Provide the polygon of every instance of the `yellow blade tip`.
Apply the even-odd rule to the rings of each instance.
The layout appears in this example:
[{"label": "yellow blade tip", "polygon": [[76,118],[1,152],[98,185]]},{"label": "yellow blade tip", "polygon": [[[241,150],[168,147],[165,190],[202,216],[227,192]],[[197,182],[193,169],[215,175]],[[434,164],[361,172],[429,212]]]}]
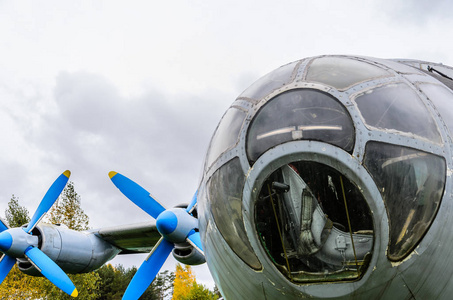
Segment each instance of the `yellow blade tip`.
[{"label": "yellow blade tip", "polygon": [[77,297],[78,296],[78,292],[76,288],[75,288],[71,295],[73,297]]},{"label": "yellow blade tip", "polygon": [[71,173],[69,170],[67,170],[62,173],[68,178],[70,177]]},{"label": "yellow blade tip", "polygon": [[110,171],[109,174],[110,179],[116,175],[118,173],[114,171]]}]

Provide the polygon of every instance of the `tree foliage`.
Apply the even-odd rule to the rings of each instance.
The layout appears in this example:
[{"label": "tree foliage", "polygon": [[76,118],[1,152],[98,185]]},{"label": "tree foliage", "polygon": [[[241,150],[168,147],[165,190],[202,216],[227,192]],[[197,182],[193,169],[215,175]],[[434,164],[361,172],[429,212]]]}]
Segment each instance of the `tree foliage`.
[{"label": "tree foliage", "polygon": [[[104,300],[120,300],[122,297],[129,283],[137,271],[137,268],[133,267],[126,270],[121,264],[114,267],[110,264],[108,264],[95,271],[99,275],[100,279],[98,288],[99,296],[95,299]],[[158,274],[156,278],[140,298],[142,300],[156,300],[169,299],[167,298],[171,293],[171,289],[173,285],[174,272],[165,271]]]},{"label": "tree foliage", "polygon": [[29,213],[27,209],[19,204],[19,198],[18,198],[13,195],[12,195],[11,199],[8,203],[8,207],[5,211],[5,214],[6,220],[8,224],[11,228],[19,227],[29,222],[30,220]]},{"label": "tree foliage", "polygon": [[196,282],[194,282],[187,295],[182,296],[180,299],[183,300],[217,300],[219,297],[203,285]]},{"label": "tree foliage", "polygon": [[44,279],[40,277],[35,277],[29,276],[19,271],[18,266],[14,266],[0,286],[0,299],[38,299],[42,298],[45,294],[41,288],[41,284]]},{"label": "tree foliage", "polygon": [[179,264],[177,264],[176,268],[174,284],[174,290],[172,300],[215,300],[219,297],[216,295],[203,285],[197,283],[195,276],[192,271],[191,267],[187,265],[183,267]]},{"label": "tree foliage", "polygon": [[80,197],[75,190],[74,183],[70,180],[60,196],[56,202],[49,211],[47,215],[47,219],[50,223],[55,224],[63,224],[71,229],[80,231],[89,229],[88,222],[89,224],[89,219],[81,207],[81,201]]},{"label": "tree foliage", "polygon": [[183,299],[184,296],[188,295],[193,285],[196,281],[195,280],[195,276],[192,272],[192,268],[188,265],[184,266],[184,267],[179,264],[177,264],[176,268],[174,284],[174,290],[172,300],[179,300]]},{"label": "tree foliage", "polygon": [[136,269],[127,270],[121,265],[114,267],[110,264],[107,264],[95,271],[99,275],[100,279],[98,290],[99,292],[99,297],[96,299],[103,300],[117,300],[121,299],[127,287],[128,283],[132,278],[134,273],[135,275]]},{"label": "tree foliage", "polygon": [[153,282],[151,286],[153,293],[156,297],[156,299],[168,299],[172,296],[173,292],[175,276],[175,273],[167,270],[165,270],[157,275],[156,279]]},{"label": "tree foliage", "polygon": [[[99,299],[99,293],[98,289],[100,278],[98,274],[94,272],[89,273],[79,274],[67,274],[76,287],[79,293],[77,299],[84,300],[90,300]],[[54,300],[64,300],[75,299],[70,296],[61,290],[48,280],[42,280],[41,283],[40,288],[44,295],[41,299]]]}]

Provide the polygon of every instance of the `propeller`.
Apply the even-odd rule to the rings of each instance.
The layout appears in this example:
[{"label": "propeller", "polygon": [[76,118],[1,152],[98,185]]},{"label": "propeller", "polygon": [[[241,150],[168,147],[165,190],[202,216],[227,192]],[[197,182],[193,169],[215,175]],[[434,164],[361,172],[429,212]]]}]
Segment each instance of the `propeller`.
[{"label": "propeller", "polygon": [[43,252],[38,247],[38,237],[31,234],[34,228],[45,215],[55,202],[65,187],[70,175],[70,171],[66,170],[53,183],[43,198],[27,227],[9,228],[1,219],[0,232],[0,251],[4,253],[0,263],[0,283],[2,283],[16,262],[16,259],[26,257],[33,266],[45,277],[55,285],[62,290],[73,297],[77,297],[78,293],[76,288],[69,278],[59,266]]},{"label": "propeller", "polygon": [[156,220],[156,225],[157,229],[162,236],[140,267],[130,283],[123,297],[126,300],[138,299],[145,291],[152,282],[173,249],[174,244],[188,242],[201,253],[203,252],[200,236],[198,229],[198,220],[192,216],[192,212],[196,208],[197,202],[197,192],[193,197],[191,202],[186,209],[180,208],[175,208],[167,209],[156,200],[142,187],[128,178],[116,172],[112,171],[109,176],[114,185],[129,199]]}]

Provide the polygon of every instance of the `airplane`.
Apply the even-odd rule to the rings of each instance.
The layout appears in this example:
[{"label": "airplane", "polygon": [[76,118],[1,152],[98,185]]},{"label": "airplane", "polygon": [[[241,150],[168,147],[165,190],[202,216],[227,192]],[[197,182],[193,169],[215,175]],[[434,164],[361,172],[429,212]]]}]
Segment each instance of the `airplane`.
[{"label": "airplane", "polygon": [[442,64],[410,59],[387,59],[342,55],[324,55],[299,60],[280,67],[255,82],[237,98],[223,116],[215,130],[208,149],[199,186],[189,205],[166,209],[142,187],[120,173],[110,172],[109,176],[114,185],[128,198],[152,217],[151,222],[76,232],[62,226],[39,223],[67,183],[69,172],[64,172],[49,189],[30,222],[22,228],[9,228],[3,223],[0,230],[0,251],[5,254],[0,263],[0,280],[4,279],[15,262],[25,274],[44,276],[70,295],[76,296],[78,292],[65,273],[82,273],[94,270],[118,254],[149,252],[124,294],[123,299],[138,299],[154,279],[170,253],[180,262],[191,265],[206,263],[224,299],[449,299],[453,291],[453,208],[452,199],[453,68]]}]

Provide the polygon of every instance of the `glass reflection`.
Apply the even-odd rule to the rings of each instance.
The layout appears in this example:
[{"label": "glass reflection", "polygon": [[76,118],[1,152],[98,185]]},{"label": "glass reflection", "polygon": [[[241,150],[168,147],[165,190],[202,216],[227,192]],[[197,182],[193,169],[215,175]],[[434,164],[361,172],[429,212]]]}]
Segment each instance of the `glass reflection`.
[{"label": "glass reflection", "polygon": [[293,72],[299,61],[295,61],[279,68],[267,74],[255,82],[240,95],[239,98],[248,98],[256,101],[261,99],[273,91],[289,83],[293,80]]},{"label": "glass reflection", "polygon": [[228,162],[215,172],[207,184],[208,188],[209,200],[211,204],[211,210],[217,227],[225,240],[234,252],[246,263],[251,267],[255,269],[261,269],[261,265],[250,244],[244,227],[242,215],[242,194],[245,178],[240,163],[239,158],[235,158]]},{"label": "glass reflection", "polygon": [[354,129],[351,118],[346,110],[335,98],[330,95],[317,90],[309,89],[297,89],[283,93],[268,101],[255,116],[251,124],[247,137],[247,154],[251,163],[255,162],[259,156],[269,149],[279,144],[295,140],[314,140],[326,142],[340,147],[347,151],[352,151],[354,143]]},{"label": "glass reflection", "polygon": [[418,86],[422,91],[434,104],[437,110],[450,131],[450,134],[453,134],[453,93],[448,89],[444,87],[439,85],[431,84],[425,83],[427,84],[419,84]]},{"label": "glass reflection", "polygon": [[230,107],[227,111],[220,122],[217,129],[212,138],[209,150],[207,156],[207,167],[211,166],[212,163],[224,152],[235,146],[239,138],[239,134],[246,116],[246,112],[234,107]]},{"label": "glass reflection", "polygon": [[313,61],[310,66],[306,76],[306,80],[323,83],[334,87],[341,91],[351,86],[364,81],[374,79],[378,77],[388,77],[392,75],[385,70],[371,64],[353,59],[337,57],[321,57],[323,58],[318,58]]},{"label": "glass reflection", "polygon": [[388,255],[389,259],[396,261],[403,259],[414,249],[430,226],[438,210],[445,185],[446,167],[444,159],[435,155],[404,147],[376,142],[369,142],[366,147],[364,163],[366,167],[371,174],[382,195],[387,211],[390,229]]},{"label": "glass reflection", "polygon": [[356,96],[355,101],[367,126],[373,128],[384,130],[394,130],[402,132],[409,133],[426,138],[431,141],[437,142],[441,141],[440,135],[434,120],[424,104],[418,96],[416,92],[407,85],[403,83],[397,83],[377,87],[362,93]]}]

